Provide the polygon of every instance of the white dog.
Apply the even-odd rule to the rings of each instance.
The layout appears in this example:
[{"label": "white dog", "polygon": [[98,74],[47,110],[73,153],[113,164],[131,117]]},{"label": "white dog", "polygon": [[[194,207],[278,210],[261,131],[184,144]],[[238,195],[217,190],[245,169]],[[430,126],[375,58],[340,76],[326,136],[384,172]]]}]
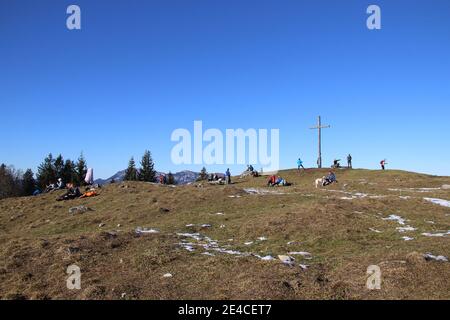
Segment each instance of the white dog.
[{"label": "white dog", "polygon": [[317,188],[320,186],[318,185],[323,186],[325,180],[325,176],[321,177],[323,178],[317,178],[315,181],[315,187]]}]

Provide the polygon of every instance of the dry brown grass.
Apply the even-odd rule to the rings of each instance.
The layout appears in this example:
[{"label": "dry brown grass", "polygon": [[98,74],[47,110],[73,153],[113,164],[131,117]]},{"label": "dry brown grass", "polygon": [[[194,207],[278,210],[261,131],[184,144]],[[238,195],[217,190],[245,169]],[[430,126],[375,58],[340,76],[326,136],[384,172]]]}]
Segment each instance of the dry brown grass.
[{"label": "dry brown grass", "polygon": [[[342,170],[338,172],[339,183],[322,189],[314,189],[313,180],[323,175],[325,171],[313,170],[302,171],[290,170],[279,173],[293,183],[292,187],[269,188],[286,194],[251,195],[242,190],[249,187],[266,189],[265,178],[246,178],[228,186],[193,185],[172,187],[141,183],[123,183],[105,186],[98,197],[56,203],[57,193],[25,198],[0,200],[0,297],[4,299],[284,299],[450,299],[450,262],[425,261],[422,253],[450,256],[450,237],[424,237],[421,232],[450,231],[450,209],[424,201],[424,196],[450,200],[450,189],[437,189],[424,192],[407,188],[438,187],[450,183],[450,177],[437,177],[397,171]],[[284,265],[278,261],[263,261],[253,256],[242,257],[218,253],[214,256],[202,255],[203,248],[190,253],[178,245],[181,239],[176,232],[198,232],[234,250],[274,256],[292,251],[309,251],[313,257],[310,261],[297,256],[297,262],[309,265],[308,270]],[[373,263],[379,265],[382,272],[382,290],[366,290],[366,268]],[[66,267],[72,264],[80,266],[82,273],[82,290],[66,289]],[[381,220],[391,213],[409,219],[406,223],[418,229],[403,234],[398,232],[396,221]],[[161,233],[138,236],[134,231],[137,226],[156,228]],[[68,214],[69,207],[84,205],[94,210],[78,215]],[[358,192],[370,195],[352,200],[342,199]],[[173,273],[173,278],[162,278],[164,273]],[[414,237],[413,241],[403,241],[402,236]],[[205,223],[213,225],[209,229],[198,226]],[[260,236],[268,237],[266,241],[257,241]],[[371,228],[383,231],[379,233],[368,230]],[[248,241],[253,241],[253,245],[244,245]]]}]

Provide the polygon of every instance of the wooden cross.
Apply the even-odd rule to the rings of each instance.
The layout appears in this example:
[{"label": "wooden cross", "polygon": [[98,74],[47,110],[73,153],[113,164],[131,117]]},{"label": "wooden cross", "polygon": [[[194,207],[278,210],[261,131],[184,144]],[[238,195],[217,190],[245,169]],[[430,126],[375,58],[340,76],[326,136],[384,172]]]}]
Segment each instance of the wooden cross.
[{"label": "wooden cross", "polygon": [[321,149],[321,129],[326,128],[330,128],[330,125],[322,126],[321,123],[321,118],[322,117],[318,116],[318,122],[317,126],[309,128],[312,129],[318,129],[318,157],[317,162],[318,168],[322,168],[322,164]]}]

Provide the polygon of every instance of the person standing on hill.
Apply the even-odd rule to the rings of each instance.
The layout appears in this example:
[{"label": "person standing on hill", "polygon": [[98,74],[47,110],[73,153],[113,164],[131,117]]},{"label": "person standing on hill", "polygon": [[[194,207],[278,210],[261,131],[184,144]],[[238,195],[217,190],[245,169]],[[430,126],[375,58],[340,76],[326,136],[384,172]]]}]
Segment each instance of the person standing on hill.
[{"label": "person standing on hill", "polygon": [[347,159],[347,166],[348,168],[352,168],[352,158],[351,154],[348,154]]},{"label": "person standing on hill", "polygon": [[227,168],[225,175],[227,183],[227,184],[231,184],[231,174],[229,168]]},{"label": "person standing on hill", "polygon": [[385,170],[385,165],[387,164],[386,159],[383,159],[380,163],[382,171],[383,170]]},{"label": "person standing on hill", "polygon": [[304,169],[305,170],[304,166],[303,165],[303,160],[302,162],[301,158],[298,158],[297,162],[298,170],[300,170],[300,167]]}]

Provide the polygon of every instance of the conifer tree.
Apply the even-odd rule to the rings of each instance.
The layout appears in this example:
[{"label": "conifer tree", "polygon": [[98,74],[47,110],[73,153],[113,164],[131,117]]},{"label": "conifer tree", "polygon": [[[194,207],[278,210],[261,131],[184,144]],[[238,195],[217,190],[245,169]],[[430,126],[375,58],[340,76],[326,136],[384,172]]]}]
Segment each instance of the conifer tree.
[{"label": "conifer tree", "polygon": [[64,166],[62,172],[62,178],[65,183],[72,183],[76,182],[77,178],[77,175],[75,169],[75,164],[72,160],[68,159],[67,159],[64,164]]},{"label": "conifer tree", "polygon": [[61,154],[59,154],[57,158],[56,158],[54,163],[56,178],[63,178],[64,162],[63,158]]},{"label": "conifer tree", "polygon": [[169,171],[167,180],[167,184],[172,185],[176,184],[175,179],[172,173]]},{"label": "conifer tree", "polygon": [[44,162],[39,165],[37,174],[37,178],[39,186],[43,189],[48,185],[51,183],[56,183],[56,172],[54,164],[55,160],[54,161],[53,157],[51,153],[44,159]]},{"label": "conifer tree", "polygon": [[75,183],[79,185],[83,185],[84,183],[84,179],[86,175],[87,171],[87,164],[85,159],[84,158],[83,153],[81,153],[76,164],[75,173],[76,171]]},{"label": "conifer tree", "polygon": [[129,162],[128,166],[125,173],[124,180],[125,181],[136,181],[137,179],[137,172],[135,164],[134,158],[132,157]]},{"label": "conifer tree", "polygon": [[140,163],[141,167],[139,173],[139,180],[142,181],[151,182],[155,181],[155,179],[156,173],[154,169],[154,165],[152,157],[150,151],[146,150],[144,154]]},{"label": "conifer tree", "polygon": [[25,197],[26,196],[32,195],[36,187],[36,182],[34,178],[34,175],[31,169],[27,169],[23,175],[22,178],[22,193]]}]

